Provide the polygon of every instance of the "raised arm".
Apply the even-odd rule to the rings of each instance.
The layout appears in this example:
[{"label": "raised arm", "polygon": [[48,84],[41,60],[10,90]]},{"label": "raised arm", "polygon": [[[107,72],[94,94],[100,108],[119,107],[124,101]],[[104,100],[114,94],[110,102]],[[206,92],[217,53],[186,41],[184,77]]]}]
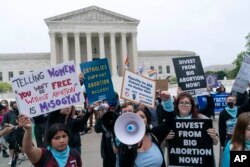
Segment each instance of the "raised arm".
[{"label": "raised arm", "polygon": [[32,163],[34,164],[35,163],[40,159],[42,154],[42,150],[39,148],[34,147],[33,143],[32,142],[32,127],[30,118],[24,115],[20,115],[19,118],[19,127],[23,127],[25,129],[24,138],[23,136],[22,146],[23,150],[26,154],[31,162]]}]

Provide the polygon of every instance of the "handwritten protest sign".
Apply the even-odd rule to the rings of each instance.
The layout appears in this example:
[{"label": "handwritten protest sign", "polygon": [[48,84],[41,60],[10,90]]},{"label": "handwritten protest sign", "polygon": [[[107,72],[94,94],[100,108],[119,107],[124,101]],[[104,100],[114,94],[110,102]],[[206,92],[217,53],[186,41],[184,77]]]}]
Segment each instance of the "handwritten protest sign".
[{"label": "handwritten protest sign", "polygon": [[88,98],[89,103],[91,104],[96,101],[103,100],[109,100],[115,98],[115,95],[112,81],[107,59],[105,58],[89,62],[82,63],[80,64],[81,70],[84,75],[84,83],[86,90],[86,91]]},{"label": "handwritten protest sign", "polygon": [[176,74],[178,85],[182,90],[187,92],[191,95],[193,96],[202,95],[207,95],[208,93],[206,90],[206,77],[205,79],[203,68],[199,56],[194,56],[190,57],[172,58]]},{"label": "handwritten protest sign", "polygon": [[155,103],[155,81],[152,80],[136,74],[127,70],[126,69],[123,79],[123,81],[121,93],[121,98],[138,103],[142,103],[147,106],[152,107],[154,107]]},{"label": "handwritten protest sign", "polygon": [[176,119],[175,122],[175,126],[173,130],[175,133],[175,137],[169,141],[168,154],[169,152],[169,165],[176,166],[196,166],[209,167],[213,166],[213,147],[212,138],[208,135],[206,130],[212,127],[212,119],[192,119],[194,120],[186,119]]},{"label": "handwritten protest sign", "polygon": [[245,53],[244,59],[243,60],[239,71],[237,75],[234,83],[232,87],[232,90],[240,93],[244,93],[244,92],[247,88],[248,87],[248,83],[250,83],[250,75],[249,71],[250,67],[250,57],[248,53]]},{"label": "handwritten protest sign", "polygon": [[28,116],[32,117],[47,113],[53,111],[66,107],[77,104],[83,104],[84,100],[79,81],[76,72],[74,64],[72,60],[71,62],[64,63],[44,70],[38,71],[25,75],[21,75],[17,77],[11,79],[13,90],[19,106],[20,112]]}]

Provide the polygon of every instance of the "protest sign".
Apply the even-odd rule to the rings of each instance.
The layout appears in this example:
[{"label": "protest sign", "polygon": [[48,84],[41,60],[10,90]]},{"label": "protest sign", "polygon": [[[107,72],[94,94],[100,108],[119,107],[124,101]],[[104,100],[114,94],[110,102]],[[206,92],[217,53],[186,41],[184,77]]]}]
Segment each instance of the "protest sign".
[{"label": "protest sign", "polygon": [[155,80],[156,84],[156,90],[162,90],[160,91],[168,90],[168,80]]},{"label": "protest sign", "polygon": [[169,141],[168,149],[169,157],[169,165],[174,166],[196,166],[209,167],[213,166],[214,161],[213,156],[213,145],[212,138],[208,134],[206,130],[212,127],[212,119],[175,119],[175,126],[173,130],[175,133],[175,137]]},{"label": "protest sign", "polygon": [[113,85],[109,68],[107,58],[103,58],[105,59],[101,59],[89,62],[81,63],[80,65],[81,71],[84,75],[84,83],[86,90],[86,91],[88,98],[89,103],[91,104],[96,101],[103,100],[107,100],[114,99],[115,95]]},{"label": "protest sign", "polygon": [[240,93],[244,93],[244,92],[247,88],[248,87],[248,83],[250,83],[250,75],[249,71],[250,67],[250,57],[246,52],[243,60],[239,71],[237,75],[234,83],[232,87],[232,90]]},{"label": "protest sign", "polygon": [[156,86],[155,85],[155,81],[152,80],[136,74],[127,70],[126,69],[123,79],[123,81],[121,93],[121,98],[138,103],[142,103],[147,106],[150,107],[154,107],[155,103],[155,90]]},{"label": "protest sign", "polygon": [[84,100],[79,81],[75,68],[73,61],[70,61],[44,70],[38,71],[25,75],[21,75],[17,77],[11,79],[14,94],[17,100],[20,112],[28,116],[32,117],[44,114],[53,111],[66,107],[77,104],[83,104]]},{"label": "protest sign", "polygon": [[191,95],[193,96],[202,95],[207,95],[208,93],[206,90],[206,77],[205,79],[203,68],[199,56],[194,56],[190,57],[172,58],[176,74],[178,85],[182,90],[187,92]]},{"label": "protest sign", "polygon": [[197,103],[199,107],[199,109],[204,109],[207,105],[208,101],[207,103],[207,97],[205,96],[197,96]]},{"label": "protest sign", "polygon": [[220,94],[211,94],[211,98],[212,97],[214,101],[215,107],[214,111],[216,112],[220,112],[222,110],[227,106],[226,101],[226,99],[229,94],[227,93],[222,93]]},{"label": "protest sign", "polygon": [[215,88],[219,86],[218,81],[217,83],[218,77],[218,75],[216,74],[207,74],[206,76],[205,74],[207,87],[210,87]]}]

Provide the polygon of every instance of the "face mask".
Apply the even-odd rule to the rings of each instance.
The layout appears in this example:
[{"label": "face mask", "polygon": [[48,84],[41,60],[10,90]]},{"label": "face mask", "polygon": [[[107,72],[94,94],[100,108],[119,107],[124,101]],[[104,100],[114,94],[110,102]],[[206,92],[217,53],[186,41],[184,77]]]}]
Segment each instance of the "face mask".
[{"label": "face mask", "polygon": [[13,108],[14,111],[16,115],[20,115],[19,114],[18,108]]},{"label": "face mask", "polygon": [[83,80],[80,80],[80,84],[82,87],[83,83]]},{"label": "face mask", "polygon": [[234,107],[234,103],[232,102],[227,102],[227,106],[230,108],[233,108]]}]

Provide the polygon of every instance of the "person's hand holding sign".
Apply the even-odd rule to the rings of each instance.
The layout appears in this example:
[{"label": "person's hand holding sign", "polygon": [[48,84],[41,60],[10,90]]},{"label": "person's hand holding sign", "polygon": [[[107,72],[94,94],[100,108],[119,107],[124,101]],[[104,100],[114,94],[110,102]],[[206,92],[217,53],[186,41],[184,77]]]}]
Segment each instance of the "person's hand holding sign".
[{"label": "person's hand holding sign", "polygon": [[175,131],[174,133],[171,129],[170,131],[166,138],[168,140],[173,139],[175,135]]},{"label": "person's hand holding sign", "polygon": [[26,129],[31,129],[32,127],[31,121],[30,118],[22,114],[18,116],[20,117],[17,119],[19,119],[18,126],[20,127],[24,127]]},{"label": "person's hand holding sign", "polygon": [[208,135],[212,138],[214,146],[215,144],[216,146],[218,142],[218,138],[215,128],[209,128],[207,131]]}]

